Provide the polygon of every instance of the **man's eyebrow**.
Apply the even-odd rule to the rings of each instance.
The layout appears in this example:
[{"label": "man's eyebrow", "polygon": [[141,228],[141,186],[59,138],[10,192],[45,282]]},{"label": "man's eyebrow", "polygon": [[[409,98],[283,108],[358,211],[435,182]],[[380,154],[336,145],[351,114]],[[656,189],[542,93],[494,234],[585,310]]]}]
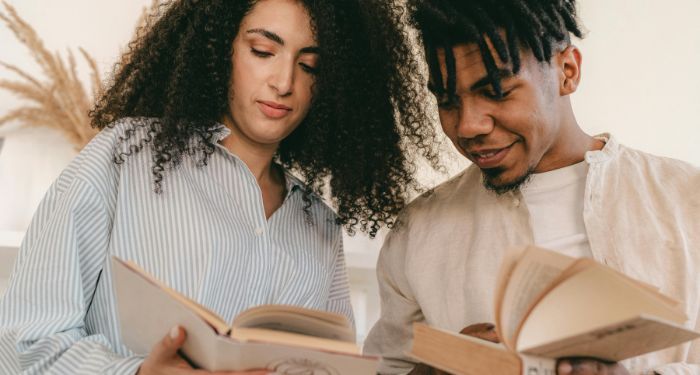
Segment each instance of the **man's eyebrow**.
[{"label": "man's eyebrow", "polygon": [[273,32],[263,29],[258,28],[254,29],[250,29],[245,32],[249,34],[253,33],[262,35],[267,38],[283,46],[285,45],[285,43],[283,39],[277,34]]},{"label": "man's eyebrow", "polygon": [[[470,91],[474,91],[491,84],[491,78],[487,75],[476,82],[470,87]],[[509,78],[515,76],[515,74],[511,70],[507,69],[499,69],[496,73],[499,79],[504,79]]]}]

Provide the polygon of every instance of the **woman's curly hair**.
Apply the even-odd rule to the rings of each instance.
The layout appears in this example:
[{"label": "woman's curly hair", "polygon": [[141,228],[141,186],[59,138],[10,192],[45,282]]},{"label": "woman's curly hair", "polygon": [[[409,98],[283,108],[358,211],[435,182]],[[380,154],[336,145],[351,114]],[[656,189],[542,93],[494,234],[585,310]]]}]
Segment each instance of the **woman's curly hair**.
[{"label": "woman's curly hair", "polygon": [[[309,205],[311,192],[323,196],[329,186],[331,201],[337,208],[340,223],[352,234],[358,228],[374,236],[382,226],[392,226],[396,216],[406,203],[411,193],[421,189],[415,178],[415,163],[419,155],[438,167],[438,153],[434,148],[436,133],[425,107],[428,101],[415,72],[420,69],[402,21],[407,16],[405,7],[384,0],[299,0],[308,11],[320,50],[312,106],[307,116],[293,133],[281,142],[276,158],[279,163],[302,177],[306,185],[304,199]],[[185,157],[193,157],[202,166],[214,151],[214,133],[228,108],[228,85],[232,68],[232,45],[242,19],[259,0],[178,0],[161,6],[145,29],[141,30],[114,71],[112,81],[91,112],[92,125],[98,128],[113,126],[115,120],[125,117],[157,118],[143,125],[149,127],[149,137],[115,157],[117,164],[149,144],[154,154],[152,170],[156,192],[160,192],[167,180],[164,175]],[[126,142],[134,133],[129,133],[121,142]]]}]

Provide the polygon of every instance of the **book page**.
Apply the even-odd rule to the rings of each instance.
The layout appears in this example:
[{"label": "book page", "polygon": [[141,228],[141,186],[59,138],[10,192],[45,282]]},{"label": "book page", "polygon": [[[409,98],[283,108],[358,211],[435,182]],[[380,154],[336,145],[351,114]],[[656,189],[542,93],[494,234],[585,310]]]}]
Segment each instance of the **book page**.
[{"label": "book page", "polygon": [[233,325],[233,333],[239,328],[259,328],[296,333],[323,338],[355,343],[355,335],[351,325],[346,317],[338,314],[294,306],[280,305],[263,305],[245,311],[235,318]]},{"label": "book page", "polygon": [[269,304],[265,305],[261,305],[247,309],[239,314],[234,320],[233,326],[249,327],[248,319],[256,319],[259,317],[263,317],[267,314],[276,314],[280,313],[285,314],[306,316],[314,320],[325,321],[332,324],[345,327],[352,326],[347,318],[343,315],[326,311],[312,309],[291,305]]},{"label": "book page", "polygon": [[500,322],[499,333],[503,339],[506,346],[514,349],[516,332],[521,322],[531,308],[532,304],[541,296],[543,291],[549,289],[553,281],[557,279],[561,273],[574,263],[576,259],[560,254],[533,246],[529,246],[524,251],[514,268],[507,283],[500,306]]},{"label": "book page", "polygon": [[338,353],[357,355],[361,354],[360,348],[353,342],[335,340],[276,330],[257,328],[248,328],[236,327],[232,332],[230,337],[242,342],[261,342],[275,344],[280,344]]},{"label": "book page", "polygon": [[508,283],[517,263],[523,255],[527,248],[519,248],[515,247],[507,250],[501,262],[497,277],[497,283],[494,295],[495,300],[494,307],[494,323],[497,328],[496,331],[501,342],[505,341],[502,335],[501,327],[503,326],[502,321],[502,305],[505,293]]},{"label": "book page", "polygon": [[520,329],[516,348],[524,351],[530,348],[547,344],[557,340],[585,333],[595,329],[642,315],[646,315],[681,325],[687,320],[684,312],[668,304],[647,288],[633,282],[627,277],[607,267],[599,265],[588,268],[568,278],[546,294],[532,310]]}]

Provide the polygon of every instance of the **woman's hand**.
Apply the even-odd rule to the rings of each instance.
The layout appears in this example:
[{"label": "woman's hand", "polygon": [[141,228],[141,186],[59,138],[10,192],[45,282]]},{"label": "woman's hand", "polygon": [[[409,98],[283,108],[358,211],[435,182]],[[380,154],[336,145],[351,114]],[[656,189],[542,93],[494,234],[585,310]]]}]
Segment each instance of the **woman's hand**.
[{"label": "woman's hand", "polygon": [[254,370],[242,372],[211,372],[204,370],[194,369],[178,354],[178,350],[182,347],[186,339],[186,331],[182,328],[176,325],[159,343],[155,344],[139,369],[137,375],[227,375],[265,375],[270,372],[266,370]]}]

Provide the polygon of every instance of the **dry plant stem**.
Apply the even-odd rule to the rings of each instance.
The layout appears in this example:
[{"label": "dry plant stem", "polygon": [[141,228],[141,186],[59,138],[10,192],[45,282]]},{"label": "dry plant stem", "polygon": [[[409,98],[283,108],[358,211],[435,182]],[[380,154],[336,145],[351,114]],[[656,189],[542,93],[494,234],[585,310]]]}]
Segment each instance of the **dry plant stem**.
[{"label": "dry plant stem", "polygon": [[82,83],[78,77],[76,63],[73,53],[69,49],[67,62],[59,54],[48,51],[42,41],[32,27],[19,16],[14,8],[3,0],[2,4],[7,13],[0,12],[0,18],[20,42],[25,45],[41,69],[44,77],[38,78],[15,66],[0,61],[1,66],[17,75],[19,80],[0,80],[0,88],[8,91],[30,103],[14,109],[0,116],[0,126],[11,121],[17,121],[26,126],[46,126],[61,130],[77,149],[81,148],[98,132],[90,124],[88,113],[91,107],[93,98],[102,91],[100,75],[95,62],[84,50],[80,51],[91,70],[92,96],[88,95]]}]

